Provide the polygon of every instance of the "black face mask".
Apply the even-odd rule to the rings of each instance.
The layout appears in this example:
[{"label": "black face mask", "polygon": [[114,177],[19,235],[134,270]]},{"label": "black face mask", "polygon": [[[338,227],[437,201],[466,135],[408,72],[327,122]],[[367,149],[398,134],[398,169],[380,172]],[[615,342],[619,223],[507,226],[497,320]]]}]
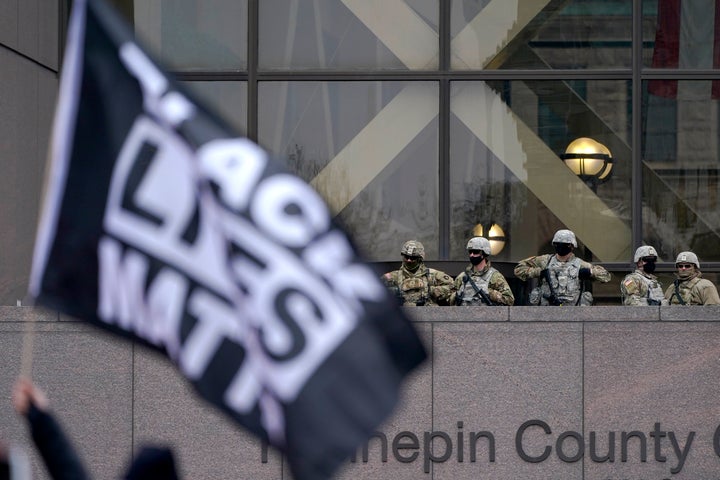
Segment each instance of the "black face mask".
[{"label": "black face mask", "polygon": [[643,269],[644,272],[651,274],[655,271],[656,267],[656,263],[654,262],[648,262],[644,264]]},{"label": "black face mask", "polygon": [[419,256],[409,256],[402,253],[403,260],[403,264],[408,271],[413,272],[417,271],[419,267],[422,262],[422,258]]},{"label": "black face mask", "polygon": [[555,244],[554,247],[557,254],[561,256],[564,256],[568,254],[572,251],[572,246],[569,244]]},{"label": "black face mask", "polygon": [[480,264],[484,258],[485,257],[481,255],[479,256],[470,256],[469,259],[470,263],[475,266],[476,265]]},{"label": "black face mask", "polygon": [[417,271],[419,267],[421,262],[419,258],[418,260],[405,262],[404,264],[409,271],[413,272]]}]

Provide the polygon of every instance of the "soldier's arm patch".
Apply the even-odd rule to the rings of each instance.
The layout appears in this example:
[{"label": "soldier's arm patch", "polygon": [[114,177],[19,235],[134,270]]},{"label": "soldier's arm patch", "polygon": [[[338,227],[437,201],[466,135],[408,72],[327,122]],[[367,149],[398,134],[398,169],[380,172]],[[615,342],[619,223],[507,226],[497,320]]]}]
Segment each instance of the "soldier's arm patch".
[{"label": "soldier's arm patch", "polygon": [[626,278],[623,282],[623,286],[625,290],[628,294],[633,294],[638,293],[639,289],[638,286],[635,281],[631,278]]}]

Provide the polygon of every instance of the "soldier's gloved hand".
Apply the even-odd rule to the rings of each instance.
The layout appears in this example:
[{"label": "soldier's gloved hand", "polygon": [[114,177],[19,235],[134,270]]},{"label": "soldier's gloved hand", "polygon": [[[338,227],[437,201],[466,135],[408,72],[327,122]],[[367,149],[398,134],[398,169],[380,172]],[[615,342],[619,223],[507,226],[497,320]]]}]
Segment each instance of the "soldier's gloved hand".
[{"label": "soldier's gloved hand", "polygon": [[580,268],[579,273],[579,279],[583,280],[587,280],[591,278],[592,274],[592,273],[590,268]]},{"label": "soldier's gloved hand", "polygon": [[444,288],[435,286],[437,287],[432,287],[430,291],[431,292],[431,296],[436,300],[442,298],[446,293],[445,289]]},{"label": "soldier's gloved hand", "polygon": [[538,276],[538,277],[542,278],[546,278],[547,276],[547,269],[540,269],[540,267],[537,267],[539,271]]},{"label": "soldier's gloved hand", "polygon": [[488,296],[492,302],[497,303],[501,303],[503,299],[502,293],[500,291],[496,290],[490,289],[488,295]]}]

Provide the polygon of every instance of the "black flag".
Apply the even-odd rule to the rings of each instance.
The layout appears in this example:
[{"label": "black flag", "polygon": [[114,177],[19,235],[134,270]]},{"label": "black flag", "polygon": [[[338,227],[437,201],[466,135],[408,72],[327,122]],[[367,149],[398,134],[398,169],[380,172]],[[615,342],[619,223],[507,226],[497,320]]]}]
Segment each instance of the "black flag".
[{"label": "black flag", "polygon": [[290,173],[249,140],[237,137],[166,75],[138,44],[127,26],[100,0],[75,0],[71,19],[50,153],[50,165],[29,290],[37,302],[163,350],[200,394],[261,438],[284,451],[296,479],[326,479],[394,409],[403,377],[426,357],[416,333],[373,270],[359,258],[349,239],[333,222],[326,205],[311,187]]}]

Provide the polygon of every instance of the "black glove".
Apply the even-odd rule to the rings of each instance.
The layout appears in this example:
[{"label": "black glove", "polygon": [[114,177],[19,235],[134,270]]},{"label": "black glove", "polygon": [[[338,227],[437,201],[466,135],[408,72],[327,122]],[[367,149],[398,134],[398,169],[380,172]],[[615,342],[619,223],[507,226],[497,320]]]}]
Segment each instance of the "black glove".
[{"label": "black glove", "polygon": [[586,280],[590,279],[592,275],[591,270],[590,268],[580,268],[579,271],[579,278],[582,280]]}]

